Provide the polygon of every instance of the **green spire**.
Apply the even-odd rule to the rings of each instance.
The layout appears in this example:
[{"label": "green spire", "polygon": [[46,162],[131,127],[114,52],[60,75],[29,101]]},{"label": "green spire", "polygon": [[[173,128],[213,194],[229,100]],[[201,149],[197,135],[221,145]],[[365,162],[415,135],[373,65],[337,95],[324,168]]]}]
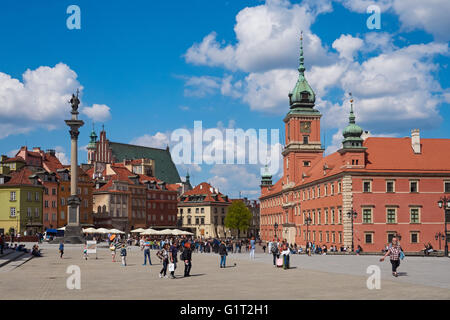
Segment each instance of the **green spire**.
[{"label": "green spire", "polygon": [[353,109],[353,98],[351,93],[349,93],[350,97],[351,108],[349,118],[349,123],[347,127],[343,130],[343,137],[344,135],[343,146],[345,148],[361,148],[363,140],[361,136],[363,132],[362,128],[357,125],[355,121],[355,117]]},{"label": "green spire", "polygon": [[96,148],[97,136],[94,129],[94,122],[93,125],[92,131],[90,135],[90,141],[87,147],[87,149],[94,149]]},{"label": "green spire", "polygon": [[[314,106],[315,100],[315,94],[306,79],[304,74],[305,70],[304,62],[303,45],[303,34],[301,31],[300,42],[300,54],[298,72],[299,70],[299,76],[296,84],[294,88],[290,94],[289,92],[290,108],[296,110],[296,112],[311,112],[311,110]],[[316,112],[316,110],[312,110]]]},{"label": "green spire", "polygon": [[304,64],[303,45],[303,31],[301,31],[300,42],[300,51],[299,66],[298,70],[300,74],[301,75],[299,76],[304,78],[304,73],[305,69]]}]

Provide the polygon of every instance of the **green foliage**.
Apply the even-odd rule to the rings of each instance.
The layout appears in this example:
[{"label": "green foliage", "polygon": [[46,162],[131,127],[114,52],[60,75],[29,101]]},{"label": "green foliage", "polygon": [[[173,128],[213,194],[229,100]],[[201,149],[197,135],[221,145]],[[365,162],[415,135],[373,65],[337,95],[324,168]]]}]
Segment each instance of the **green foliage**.
[{"label": "green foliage", "polygon": [[250,226],[251,218],[252,220],[252,215],[249,209],[245,205],[242,201],[234,201],[230,206],[227,214],[225,218],[225,227],[230,229],[234,229],[239,231],[243,231],[247,230]]}]

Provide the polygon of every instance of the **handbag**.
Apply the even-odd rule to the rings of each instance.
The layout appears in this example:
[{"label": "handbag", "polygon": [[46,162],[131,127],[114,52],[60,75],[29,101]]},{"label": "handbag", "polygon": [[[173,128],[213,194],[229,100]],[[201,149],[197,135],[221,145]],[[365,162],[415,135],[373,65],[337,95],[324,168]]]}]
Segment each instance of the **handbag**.
[{"label": "handbag", "polygon": [[400,251],[400,255],[399,256],[402,261],[405,257],[405,253],[404,255],[403,251]]},{"label": "handbag", "polygon": [[175,267],[174,263],[169,263],[168,267],[169,271],[170,272],[175,271]]}]

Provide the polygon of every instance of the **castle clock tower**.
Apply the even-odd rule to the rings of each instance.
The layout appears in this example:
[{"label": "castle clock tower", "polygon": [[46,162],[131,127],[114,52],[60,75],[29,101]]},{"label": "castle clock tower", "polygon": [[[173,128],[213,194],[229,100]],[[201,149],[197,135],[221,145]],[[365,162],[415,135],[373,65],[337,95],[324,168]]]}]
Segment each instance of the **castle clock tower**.
[{"label": "castle clock tower", "polygon": [[284,158],[284,184],[288,185],[292,182],[299,182],[307,170],[323,157],[323,150],[320,139],[320,118],[322,116],[318,110],[314,109],[315,103],[315,94],[306,79],[304,73],[305,69],[304,65],[303,48],[303,38],[301,35],[300,42],[300,54],[299,77],[293,90],[289,94],[290,109],[283,121],[285,122],[285,147],[282,153]]}]

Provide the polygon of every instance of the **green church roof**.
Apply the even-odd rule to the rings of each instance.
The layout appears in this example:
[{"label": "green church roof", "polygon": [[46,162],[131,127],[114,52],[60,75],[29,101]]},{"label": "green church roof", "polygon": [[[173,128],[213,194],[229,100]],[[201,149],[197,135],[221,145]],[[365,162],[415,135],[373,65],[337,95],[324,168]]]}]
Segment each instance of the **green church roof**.
[{"label": "green church roof", "polygon": [[180,183],[181,181],[179,174],[170,154],[169,149],[160,149],[141,146],[111,142],[110,145],[113,156],[117,162],[121,162],[126,159],[128,160],[145,158],[146,159],[151,159],[155,161],[155,172],[154,174],[156,178],[171,184],[176,183]]},{"label": "green church roof", "polygon": [[[346,148],[357,147],[361,147],[362,145],[363,140],[361,136],[363,132],[362,128],[356,124],[355,120],[355,116],[353,110],[353,99],[350,100],[351,104],[351,109],[349,119],[349,123],[345,129],[343,131],[344,140],[343,141],[343,146]],[[351,97],[351,92],[350,95]]]}]

